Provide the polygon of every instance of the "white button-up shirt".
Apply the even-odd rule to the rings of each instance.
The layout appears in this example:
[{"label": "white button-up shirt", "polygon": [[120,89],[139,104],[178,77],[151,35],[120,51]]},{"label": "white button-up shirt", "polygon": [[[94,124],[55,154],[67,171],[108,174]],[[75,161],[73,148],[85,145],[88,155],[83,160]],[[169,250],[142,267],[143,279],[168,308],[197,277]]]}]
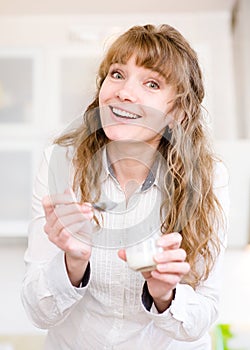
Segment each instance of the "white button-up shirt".
[{"label": "white button-up shirt", "polygon": [[[223,249],[209,278],[198,286],[196,290],[186,284],[177,284],[175,297],[170,306],[165,312],[159,314],[153,304],[141,273],[133,271],[117,255],[118,248],[145,238],[151,234],[159,235],[160,219],[159,214],[161,199],[159,166],[155,174],[150,173],[142,187],[136,191],[127,204],[123,192],[110,170],[104,152],[103,163],[103,171],[101,175],[102,197],[111,199],[119,203],[115,213],[103,214],[102,229],[92,234],[93,248],[89,264],[80,288],[73,287],[67,275],[63,251],[49,241],[43,230],[45,219],[41,201],[45,195],[63,192],[72,185],[72,150],[55,145],[46,150],[35,182],[33,197],[33,218],[29,226],[29,236],[28,247],[25,254],[26,271],[22,288],[22,300],[25,308],[33,323],[39,328],[48,329],[48,334],[45,346],[45,350],[97,350],[105,349],[124,350],[137,349],[150,350],[154,349],[163,350],[211,349],[211,342],[208,333],[211,326],[218,316],[218,308],[221,266]],[[226,213],[228,212],[228,178],[224,167],[219,162],[216,169],[214,185],[217,196]],[[220,237],[225,237],[225,233],[221,228]]]}]

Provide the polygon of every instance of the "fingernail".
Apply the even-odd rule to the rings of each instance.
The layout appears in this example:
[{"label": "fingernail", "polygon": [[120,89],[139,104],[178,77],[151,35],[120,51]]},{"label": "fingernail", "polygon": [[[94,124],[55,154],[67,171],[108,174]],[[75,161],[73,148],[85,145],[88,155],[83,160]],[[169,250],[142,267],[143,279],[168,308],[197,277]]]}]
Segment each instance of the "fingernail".
[{"label": "fingernail", "polygon": [[91,211],[92,209],[92,205],[89,203],[83,203],[82,205],[81,203],[81,208],[85,211]]},{"label": "fingernail", "polygon": [[180,240],[182,240],[182,235],[180,233],[176,232],[174,232],[174,236]]},{"label": "fingernail", "polygon": [[87,213],[85,214],[87,219],[91,220],[93,217],[93,212],[89,212],[91,213]]},{"label": "fingernail", "polygon": [[85,205],[91,208],[92,208],[92,204],[88,202],[84,202],[83,205]]}]

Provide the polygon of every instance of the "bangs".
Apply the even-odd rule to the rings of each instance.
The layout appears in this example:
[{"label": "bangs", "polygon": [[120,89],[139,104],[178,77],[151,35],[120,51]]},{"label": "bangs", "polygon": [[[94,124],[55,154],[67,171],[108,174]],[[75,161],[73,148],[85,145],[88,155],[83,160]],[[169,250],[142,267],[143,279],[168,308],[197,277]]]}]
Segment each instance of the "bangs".
[{"label": "bangs", "polygon": [[167,83],[173,85],[177,85],[180,77],[176,68],[178,66],[177,61],[179,61],[179,57],[175,53],[176,50],[173,50],[173,45],[169,42],[159,33],[151,33],[132,28],[132,29],[117,39],[110,48],[102,65],[104,69],[103,73],[106,77],[110,65],[115,63],[126,64],[131,57],[135,56],[137,65],[157,72],[164,77]]}]

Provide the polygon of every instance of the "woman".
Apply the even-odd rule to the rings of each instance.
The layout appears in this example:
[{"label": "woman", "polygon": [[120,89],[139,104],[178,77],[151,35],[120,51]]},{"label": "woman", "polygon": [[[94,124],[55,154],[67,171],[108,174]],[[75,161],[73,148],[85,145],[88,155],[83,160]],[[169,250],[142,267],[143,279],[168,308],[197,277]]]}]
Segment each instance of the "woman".
[{"label": "woman", "polygon": [[[147,25],[132,27],[115,41],[107,52],[99,68],[96,97],[85,113],[83,123],[56,140],[55,145],[46,151],[35,185],[33,200],[34,216],[29,229],[29,243],[25,258],[27,268],[22,289],[22,301],[35,326],[49,330],[45,349],[138,349],[142,346],[146,349],[212,349],[208,331],[218,315],[220,269],[224,248],[226,223],[225,218],[228,206],[226,173],[220,162],[216,160],[209,146],[201,105],[204,95],[202,77],[196,54],[180,33],[168,25],[158,26]],[[155,268],[151,271],[136,272],[130,269],[126,261],[126,247],[153,236],[161,250],[154,255]],[[94,202],[108,199],[119,204],[117,208],[100,214],[93,206]]]}]

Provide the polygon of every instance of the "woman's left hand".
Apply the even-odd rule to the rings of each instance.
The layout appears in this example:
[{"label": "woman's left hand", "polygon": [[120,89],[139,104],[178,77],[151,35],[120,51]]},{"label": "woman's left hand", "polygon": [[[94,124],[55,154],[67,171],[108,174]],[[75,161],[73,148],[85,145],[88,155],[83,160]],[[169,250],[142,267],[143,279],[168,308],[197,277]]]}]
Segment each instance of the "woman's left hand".
[{"label": "woman's left hand", "polygon": [[[175,233],[166,234],[159,238],[157,244],[163,248],[163,252],[156,254],[154,258],[157,264],[155,270],[147,272],[141,272],[147,282],[149,292],[152,297],[159,312],[165,311],[169,306],[173,297],[173,292],[176,286],[181,280],[185,274],[189,273],[190,267],[186,260],[186,253],[184,249],[180,248],[182,238],[179,233],[173,232]],[[120,250],[118,254],[123,260],[126,260],[126,255],[124,250]]]},{"label": "woman's left hand", "polygon": [[161,237],[157,244],[163,248],[163,252],[157,254],[154,258],[157,264],[156,269],[150,272],[146,272],[142,273],[144,277],[147,282],[148,288],[150,294],[153,298],[158,311],[162,312],[167,309],[171,302],[173,298],[173,292],[176,286],[181,280],[190,270],[190,265],[186,261],[186,253],[184,249],[180,248],[181,244],[182,238],[180,234],[175,232],[175,233],[166,234]]}]

